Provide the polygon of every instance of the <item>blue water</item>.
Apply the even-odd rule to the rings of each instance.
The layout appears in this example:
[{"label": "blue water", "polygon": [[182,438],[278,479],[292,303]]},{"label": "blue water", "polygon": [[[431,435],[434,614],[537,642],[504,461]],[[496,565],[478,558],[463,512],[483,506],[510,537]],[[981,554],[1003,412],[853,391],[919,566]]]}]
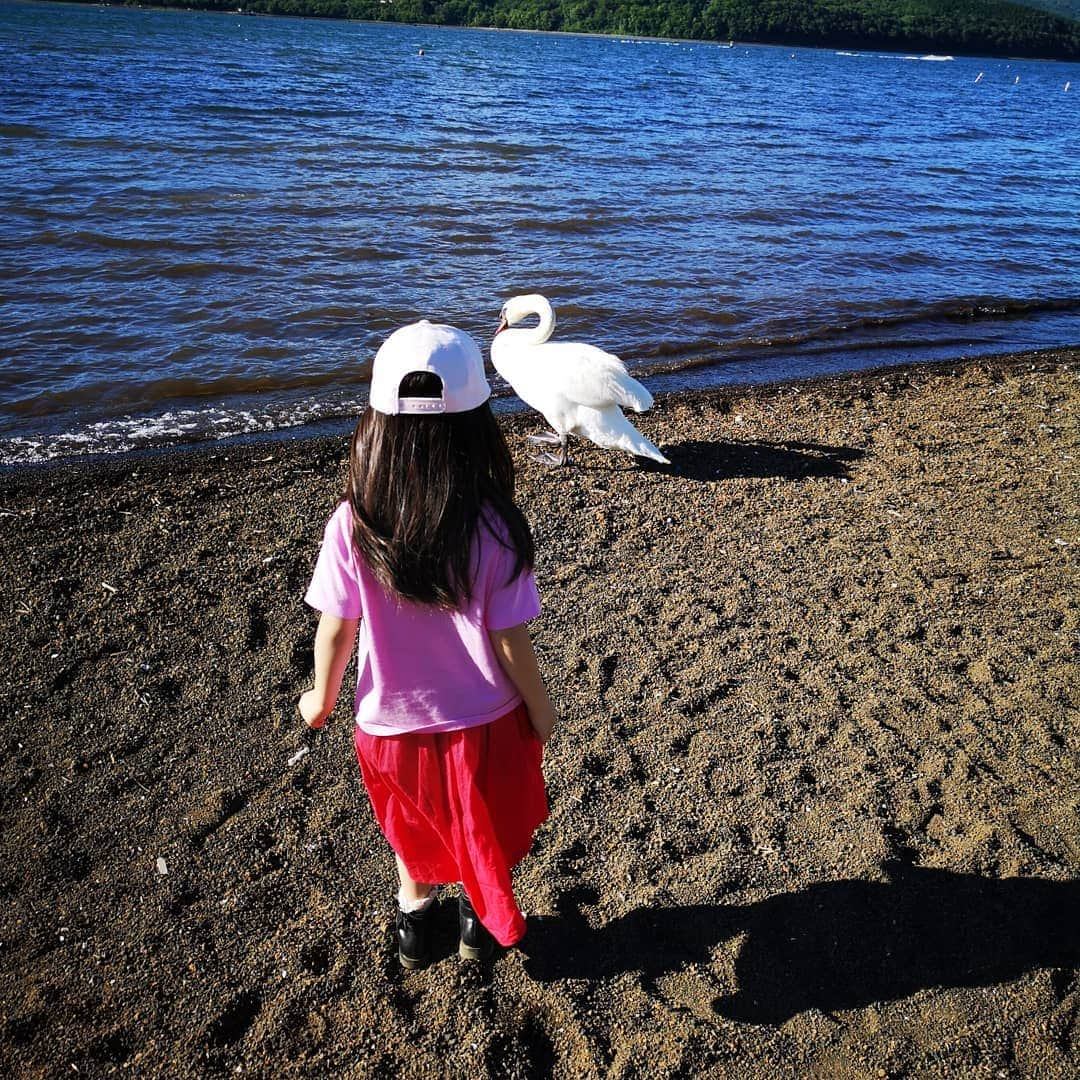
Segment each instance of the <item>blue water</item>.
[{"label": "blue water", "polygon": [[936,60],[890,55],[476,31],[32,3],[0,4],[0,463],[282,428],[352,415],[362,403],[372,350],[393,327],[423,316],[455,322],[488,343],[504,299],[518,292],[543,291],[557,308],[560,336],[590,341],[620,354],[653,389],[826,373],[877,364],[1080,343],[1080,65],[976,58]]}]

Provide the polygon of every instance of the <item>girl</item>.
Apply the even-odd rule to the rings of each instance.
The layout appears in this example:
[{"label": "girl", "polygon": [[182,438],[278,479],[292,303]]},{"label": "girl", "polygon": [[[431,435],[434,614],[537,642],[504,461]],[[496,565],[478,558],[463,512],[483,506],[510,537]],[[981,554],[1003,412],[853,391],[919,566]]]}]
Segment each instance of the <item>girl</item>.
[{"label": "girl", "polygon": [[352,439],[346,497],[328,522],[306,602],[322,613],[314,645],[315,686],[301,696],[298,709],[308,726],[319,729],[333,709],[359,631],[355,745],[364,782],[379,825],[396,855],[399,878],[397,928],[400,963],[419,968],[429,960],[429,927],[437,883],[459,882],[460,956],[476,960],[491,954],[494,939],[506,947],[521,939],[526,925],[513,896],[510,871],[525,855],[548,810],[541,770],[541,750],[556,722],[525,625],[541,608],[532,572],[534,549],[528,525],[513,499],[514,470],[508,447],[487,403],[490,393],[477,343],[462,331],[424,321],[397,330],[375,355],[370,400]]}]

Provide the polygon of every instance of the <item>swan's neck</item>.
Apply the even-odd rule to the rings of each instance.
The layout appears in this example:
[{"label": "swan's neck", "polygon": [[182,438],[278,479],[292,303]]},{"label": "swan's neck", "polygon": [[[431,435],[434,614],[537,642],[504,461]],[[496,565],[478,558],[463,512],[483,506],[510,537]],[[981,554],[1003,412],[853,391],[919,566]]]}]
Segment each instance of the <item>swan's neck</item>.
[{"label": "swan's neck", "polygon": [[500,374],[505,374],[499,365],[508,365],[523,357],[521,350],[544,344],[552,335],[555,325],[555,314],[549,302],[541,295],[514,298],[507,306],[506,315],[514,324],[532,314],[537,314],[539,321],[535,327],[528,328],[512,326],[499,332],[493,340],[491,348],[492,360]]},{"label": "swan's neck", "polygon": [[[507,305],[507,317],[514,328],[505,330],[497,338],[505,338],[519,346],[530,346],[544,344],[551,336],[555,326],[555,314],[550,304],[543,296],[537,295],[516,298]],[[531,314],[536,314],[539,320],[537,326],[530,328],[517,328],[516,324]]]},{"label": "swan's neck", "polygon": [[538,305],[539,310],[535,313],[540,317],[537,326],[530,331],[523,332],[531,334],[530,344],[538,345],[546,342],[551,336],[555,327],[555,316],[551,305],[546,302],[542,305]]},{"label": "swan's neck", "polygon": [[544,323],[540,323],[537,327],[525,328],[509,328],[504,330],[494,339],[496,344],[503,348],[524,348],[544,344],[551,335],[552,329],[548,328],[545,333]]}]

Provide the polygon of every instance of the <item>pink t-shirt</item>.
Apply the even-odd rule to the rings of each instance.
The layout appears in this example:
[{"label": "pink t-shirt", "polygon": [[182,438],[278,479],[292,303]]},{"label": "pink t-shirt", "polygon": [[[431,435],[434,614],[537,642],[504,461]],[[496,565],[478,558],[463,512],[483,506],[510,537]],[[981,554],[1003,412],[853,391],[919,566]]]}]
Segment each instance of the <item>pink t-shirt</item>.
[{"label": "pink t-shirt", "polygon": [[305,601],[318,611],[344,618],[358,618],[358,681],[355,699],[355,719],[361,730],[374,735],[445,731],[481,725],[499,718],[520,703],[522,698],[496,659],[487,631],[511,628],[539,615],[540,601],[532,572],[525,570],[508,583],[515,556],[482,524],[473,565],[478,566],[470,601],[456,612],[402,600],[385,591],[351,545],[352,520],[350,505],[343,501],[329,521]]}]

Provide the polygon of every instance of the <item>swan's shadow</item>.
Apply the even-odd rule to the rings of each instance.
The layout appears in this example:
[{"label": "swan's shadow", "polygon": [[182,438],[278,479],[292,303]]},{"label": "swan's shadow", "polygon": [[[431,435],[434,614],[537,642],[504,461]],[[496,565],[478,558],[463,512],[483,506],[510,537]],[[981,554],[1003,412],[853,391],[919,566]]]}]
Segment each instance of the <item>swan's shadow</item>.
[{"label": "swan's shadow", "polygon": [[812,477],[849,478],[849,465],[865,456],[866,451],[856,448],[794,441],[750,440],[728,440],[719,442],[689,441],[664,446],[663,450],[672,462],[668,467],[642,462],[648,470],[669,471],[684,478],[705,482],[711,482],[738,477],[799,480]]},{"label": "swan's shadow", "polygon": [[[594,932],[573,908],[575,897],[559,915],[531,921],[524,946],[527,973],[540,981],[605,978],[636,970],[650,986],[660,977],[691,964],[710,966],[712,949],[723,940],[745,934],[735,963],[737,992],[717,997],[713,1004],[717,1014],[741,1022],[777,1025],[810,1008],[830,1012],[901,998],[931,987],[979,987],[1010,980],[1037,968],[1074,968],[1080,964],[1080,881],[1055,882],[1036,879],[994,879],[892,863],[888,883],[848,880],[825,882],[745,906],[705,905],[637,909]],[[596,900],[583,893],[575,899]]]},{"label": "swan's shadow", "polygon": [[747,440],[714,441],[689,441],[661,446],[671,462],[667,465],[650,460],[592,447],[583,441],[571,442],[569,469],[551,469],[553,475],[569,478],[575,472],[598,473],[620,473],[638,470],[673,475],[702,482],[711,482],[738,477],[759,478],[802,479],[813,477],[849,478],[849,464],[865,456],[866,451],[849,447],[791,441]]}]

